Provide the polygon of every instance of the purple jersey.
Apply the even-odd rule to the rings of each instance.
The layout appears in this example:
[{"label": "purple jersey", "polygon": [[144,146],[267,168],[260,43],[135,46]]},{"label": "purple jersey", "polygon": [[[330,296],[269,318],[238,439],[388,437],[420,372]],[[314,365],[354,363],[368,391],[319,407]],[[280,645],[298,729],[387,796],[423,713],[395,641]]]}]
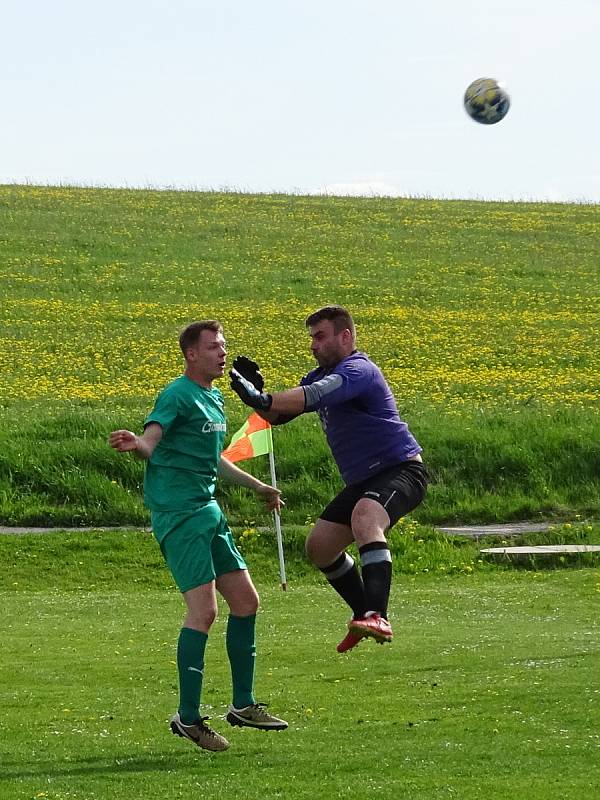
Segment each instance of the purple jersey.
[{"label": "purple jersey", "polygon": [[380,370],[364,353],[354,352],[331,369],[318,367],[303,377],[300,383],[305,389],[307,411],[317,411],[333,455],[345,484],[360,482],[390,466],[403,462],[420,453],[422,449],[399,416],[394,397]]}]

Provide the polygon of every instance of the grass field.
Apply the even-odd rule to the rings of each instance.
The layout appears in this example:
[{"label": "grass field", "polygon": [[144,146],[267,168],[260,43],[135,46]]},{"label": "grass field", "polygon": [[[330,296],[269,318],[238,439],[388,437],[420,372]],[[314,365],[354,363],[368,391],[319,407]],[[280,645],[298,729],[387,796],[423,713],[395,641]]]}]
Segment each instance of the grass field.
[{"label": "grass field", "polygon": [[[224,320],[231,355],[243,352],[259,358],[272,390],[292,384],[313,365],[303,322],[307,313],[328,302],[347,304],[356,316],[360,345],[383,367],[403,413],[423,446],[434,480],[428,500],[415,514],[421,522],[459,522],[582,516],[597,518],[600,510],[599,395],[600,390],[598,264],[600,260],[600,219],[596,206],[220,194],[3,186],[0,193],[0,520],[4,524],[142,524],[148,519],[140,500],[142,465],[107,451],[106,436],[113,427],[139,427],[156,393],[181,367],[175,336],[192,318],[216,316]],[[340,483],[312,414],[274,433],[280,482],[288,500],[287,521],[301,525],[313,519]],[[222,499],[232,519],[241,526],[263,521],[252,499],[240,491],[223,489]],[[232,432],[243,422],[245,412],[224,381]],[[265,476],[267,467],[257,461],[247,465]]]},{"label": "grass field", "polygon": [[[3,714],[0,748],[0,796],[5,800],[103,800],[107,798],[181,798],[189,795],[299,798],[332,797],[431,799],[442,798],[509,800],[517,795],[533,800],[579,800],[595,797],[600,779],[598,684],[600,573],[597,568],[521,571],[493,567],[450,575],[396,573],[392,603],[395,640],[388,648],[366,642],[344,657],[334,651],[347,619],[342,605],[317,576],[302,578],[294,565],[288,592],[283,594],[255,557],[261,598],[257,694],[290,721],[289,731],[274,734],[230,729],[222,718],[230,698],[224,642],[224,609],[208,643],[204,701],[214,727],[229,736],[233,746],[224,754],[207,754],[170,735],[166,723],[176,704],[175,642],[183,607],[148,535],[113,533],[94,536],[81,534],[0,538],[3,563],[11,568],[1,574],[3,669],[0,673],[0,698]],[[439,552],[429,564],[444,562]]]},{"label": "grass field", "polygon": [[[182,369],[175,337],[193,318],[218,317],[224,321],[231,356],[244,352],[259,359],[272,390],[295,383],[312,365],[303,323],[307,313],[330,301],[345,304],[356,314],[360,345],[381,365],[424,451],[433,480],[428,500],[389,534],[394,567],[391,619],[396,637],[389,648],[366,642],[344,657],[334,651],[346,623],[346,609],[302,556],[306,529],[341,483],[312,415],[274,432],[279,481],[288,504],[283,519],[289,590],[280,591],[271,522],[245,492],[223,486],[220,496],[261,593],[257,695],[291,723],[285,733],[229,730],[222,716],[230,699],[224,640],[225,609],[214,627],[207,652],[204,711],[233,744],[228,752],[209,755],[170,735],[166,724],[176,705],[175,645],[184,610],[152,537],[147,531],[84,532],[0,537],[1,663],[0,799],[7,800],[125,800],[192,797],[309,798],[329,797],[484,800],[593,800],[600,784],[599,635],[600,574],[597,557],[495,563],[482,557],[478,541],[439,534],[433,523],[552,518],[566,524],[518,539],[521,544],[600,542],[599,304],[600,216],[593,206],[293,197],[4,186],[0,196],[0,525],[145,525],[149,521],[139,496],[143,465],[108,449],[105,437],[116,426],[138,429],[158,390]],[[246,413],[224,384],[233,433]],[[266,478],[264,458],[243,465]]]}]

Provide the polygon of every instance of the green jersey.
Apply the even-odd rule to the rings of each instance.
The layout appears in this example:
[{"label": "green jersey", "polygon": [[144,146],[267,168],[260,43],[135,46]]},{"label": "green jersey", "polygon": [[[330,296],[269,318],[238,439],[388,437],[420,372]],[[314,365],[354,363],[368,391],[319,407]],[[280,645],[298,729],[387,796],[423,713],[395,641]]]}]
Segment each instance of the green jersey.
[{"label": "green jersey", "polygon": [[145,420],[144,427],[150,423],[158,423],[162,427],[163,435],[147,463],[144,481],[144,500],[147,507],[154,511],[180,511],[193,510],[213,499],[216,485],[218,464],[226,433],[223,396],[217,388],[206,389],[183,374],[166,386],[158,396],[153,409]]}]

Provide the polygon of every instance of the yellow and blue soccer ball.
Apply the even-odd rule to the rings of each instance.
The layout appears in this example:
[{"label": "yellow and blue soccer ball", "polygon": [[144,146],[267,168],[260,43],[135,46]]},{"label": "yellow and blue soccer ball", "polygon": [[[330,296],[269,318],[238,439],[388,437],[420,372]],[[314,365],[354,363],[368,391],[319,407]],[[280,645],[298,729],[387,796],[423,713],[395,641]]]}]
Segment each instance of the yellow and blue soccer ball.
[{"label": "yellow and blue soccer ball", "polygon": [[468,115],[477,122],[486,125],[496,124],[506,116],[510,107],[510,97],[503,87],[494,79],[488,78],[481,78],[472,82],[467,88],[464,95],[464,107]]}]

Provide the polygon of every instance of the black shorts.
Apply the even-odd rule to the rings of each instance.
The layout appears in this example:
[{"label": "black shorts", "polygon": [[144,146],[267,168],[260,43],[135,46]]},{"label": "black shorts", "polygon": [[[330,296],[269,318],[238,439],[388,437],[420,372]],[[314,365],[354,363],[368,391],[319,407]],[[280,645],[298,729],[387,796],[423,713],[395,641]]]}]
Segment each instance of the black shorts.
[{"label": "black shorts", "polygon": [[428,482],[428,474],[422,462],[410,460],[393,466],[359,483],[346,486],[328,505],[321,514],[320,519],[350,526],[352,513],[357,502],[364,497],[375,500],[385,508],[390,518],[390,527],[421,503],[425,496]]}]

